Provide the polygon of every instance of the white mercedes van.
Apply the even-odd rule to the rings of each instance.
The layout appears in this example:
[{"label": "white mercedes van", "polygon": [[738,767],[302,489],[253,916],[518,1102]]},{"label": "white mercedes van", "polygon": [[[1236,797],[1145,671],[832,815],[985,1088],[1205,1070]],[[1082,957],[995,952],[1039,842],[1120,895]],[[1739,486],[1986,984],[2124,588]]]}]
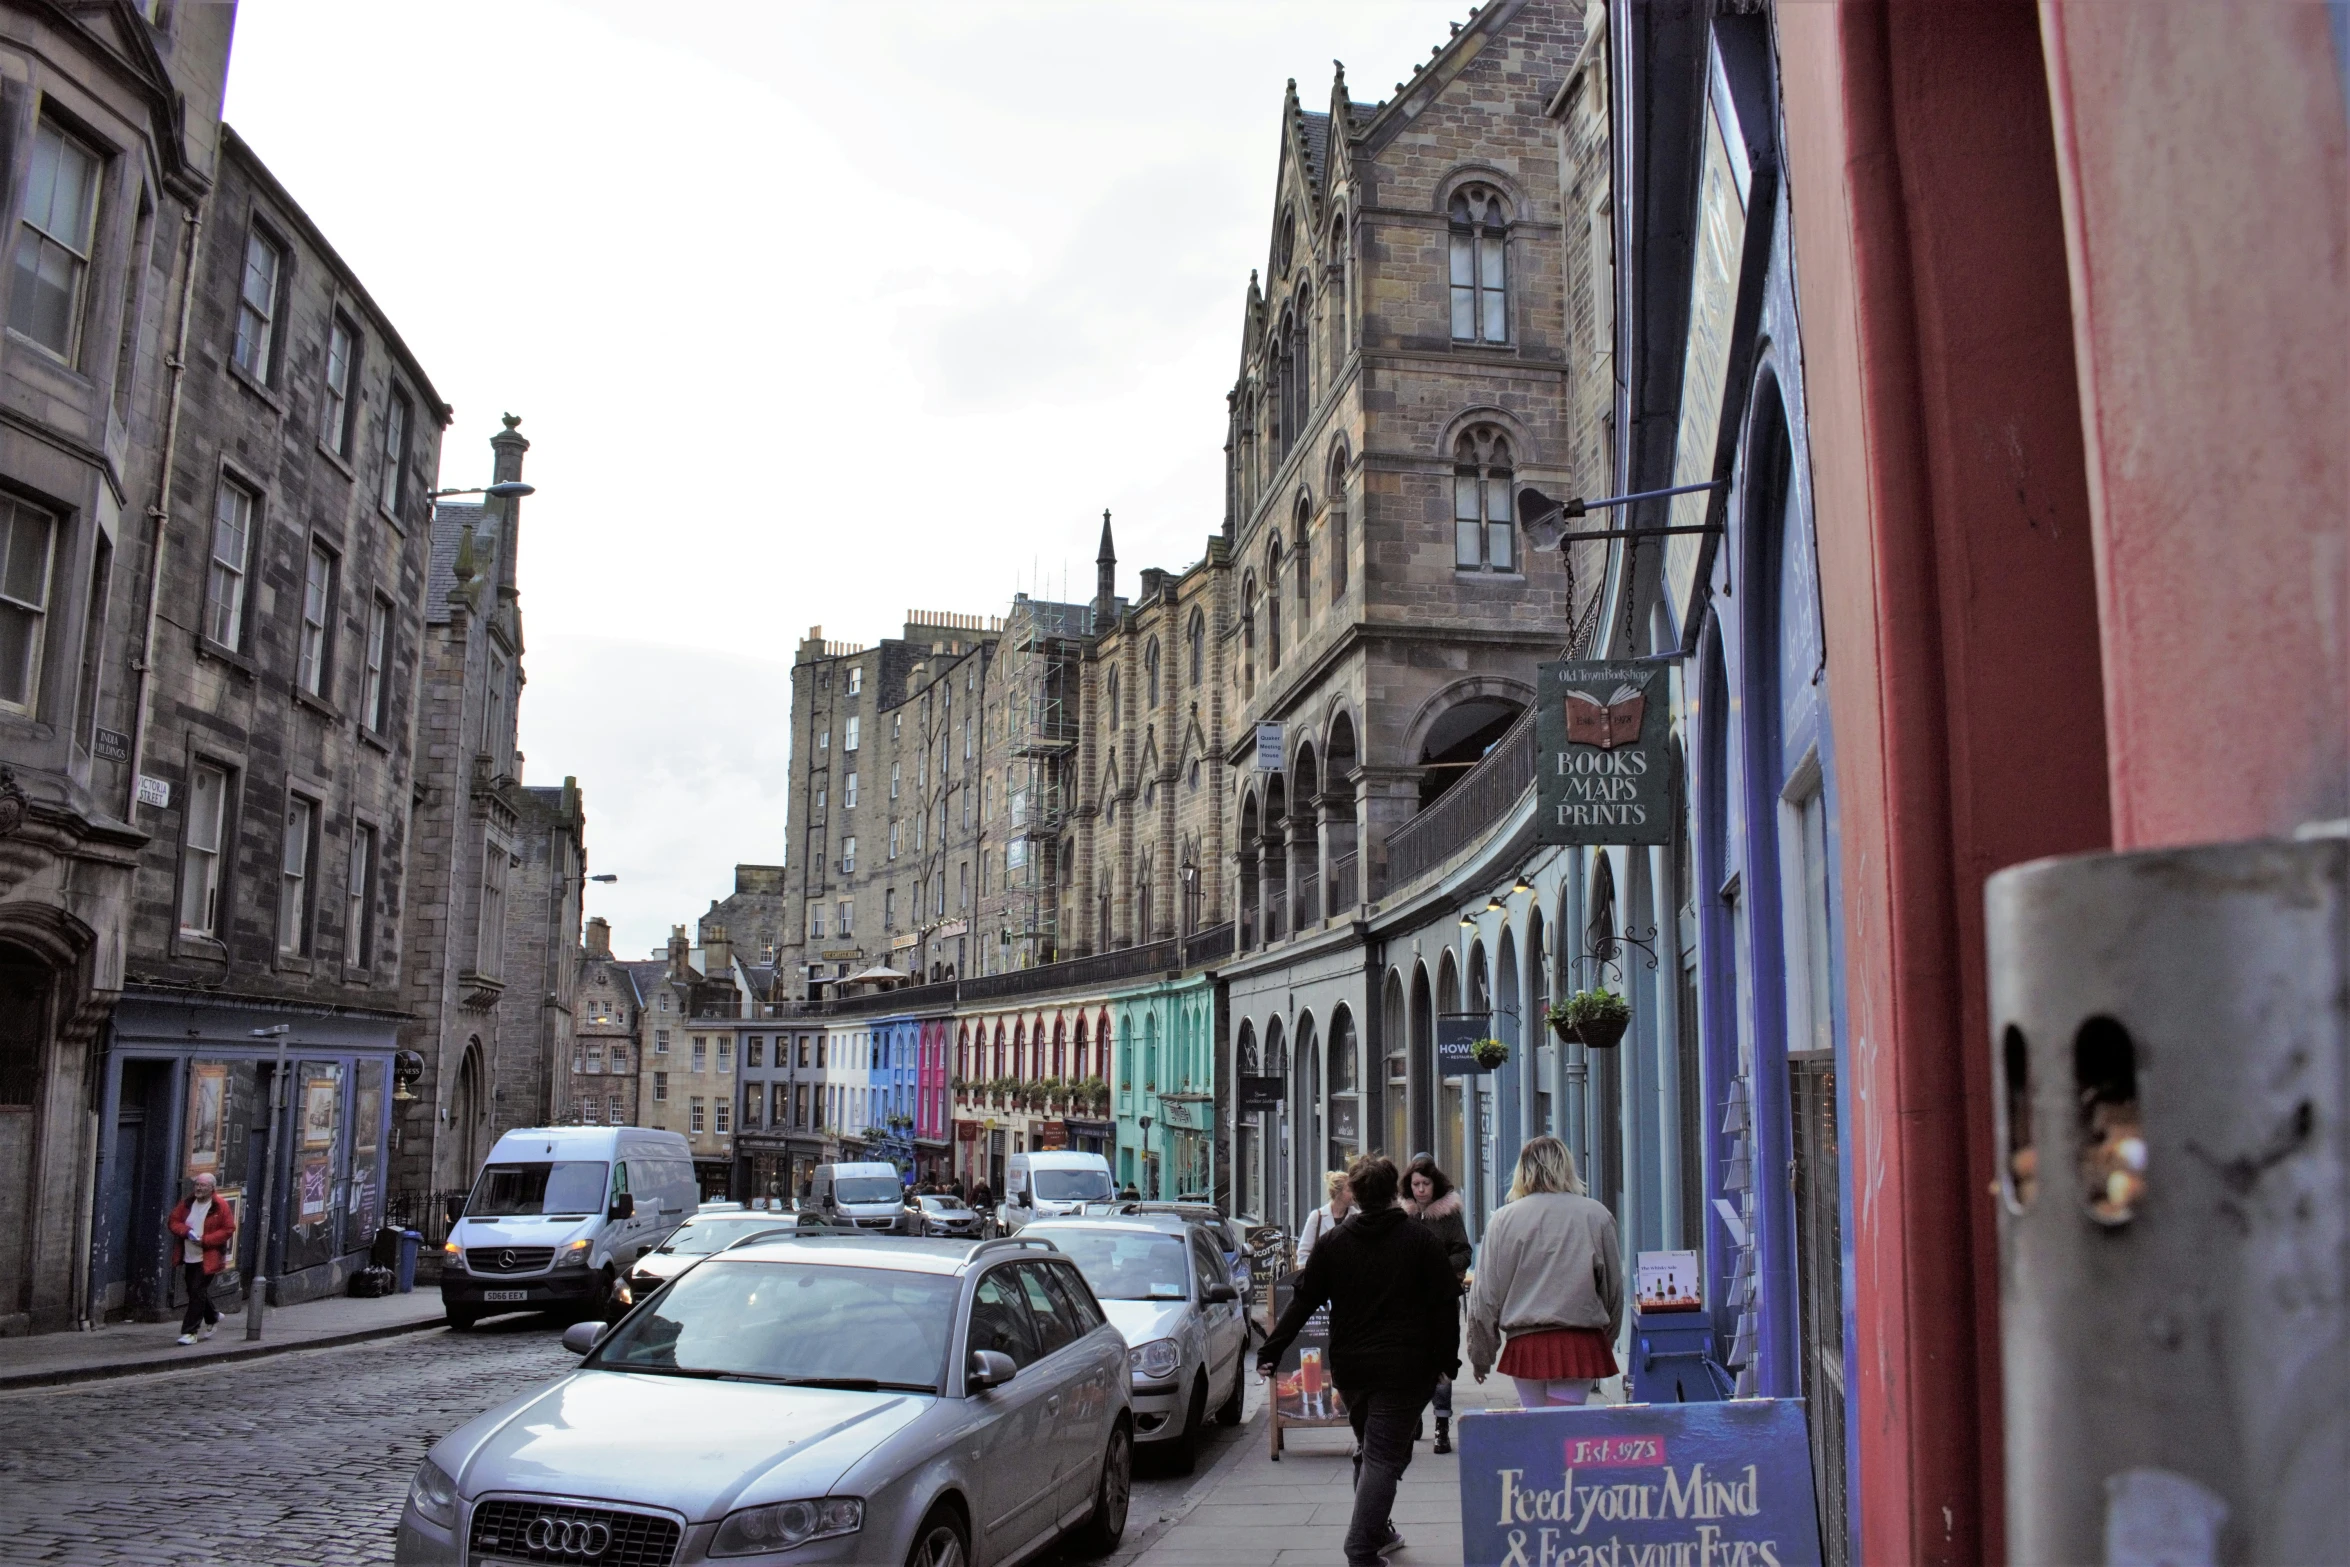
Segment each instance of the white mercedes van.
[{"label": "white mercedes van", "polygon": [[1109,1165],[1102,1154],[1066,1151],[1039,1151],[1012,1153],[1007,1169],[1003,1197],[998,1217],[1001,1232],[1015,1232],[1034,1218],[1075,1213],[1087,1202],[1107,1202],[1116,1196]]},{"label": "white mercedes van", "polygon": [[512,1130],[499,1139],[483,1166],[444,1247],[441,1291],[448,1325],[467,1330],[481,1317],[516,1310],[559,1310],[585,1317],[611,1314],[625,1301],[623,1281],[631,1265],[698,1209],[698,1191],[688,1142],[680,1133],[627,1127],[573,1126]]},{"label": "white mercedes van", "polygon": [[830,1163],[817,1166],[812,1173],[809,1208],[829,1222],[853,1224],[860,1228],[898,1232],[904,1229],[904,1184],[896,1167],[887,1161]]}]

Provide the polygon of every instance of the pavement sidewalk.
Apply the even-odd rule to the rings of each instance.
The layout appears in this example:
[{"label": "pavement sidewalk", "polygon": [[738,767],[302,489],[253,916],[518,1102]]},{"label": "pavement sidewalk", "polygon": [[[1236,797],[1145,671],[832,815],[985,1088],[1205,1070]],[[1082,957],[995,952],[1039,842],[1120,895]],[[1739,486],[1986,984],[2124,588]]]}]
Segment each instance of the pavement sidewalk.
[{"label": "pavement sidewalk", "polygon": [[262,1341],[247,1342],[242,1310],[225,1314],[213,1339],[190,1346],[178,1346],[179,1321],[113,1324],[86,1332],[69,1331],[0,1339],[0,1391],[116,1377],[201,1364],[212,1364],[379,1338],[439,1326],[444,1316],[438,1291],[421,1291],[370,1299],[336,1296],[266,1310]]},{"label": "pavement sidewalk", "polygon": [[[1279,1463],[1271,1460],[1265,1416],[1258,1415],[1240,1449],[1226,1457],[1165,1527],[1150,1534],[1133,1554],[1116,1557],[1113,1567],[1338,1567],[1345,1567],[1343,1540],[1352,1510],[1351,1432],[1341,1429],[1285,1431],[1285,1451]],[[1423,1440],[1401,1480],[1391,1517],[1407,1546],[1389,1559],[1397,1567],[1462,1567],[1457,1455],[1436,1456]],[[1454,1384],[1455,1417],[1485,1408],[1516,1408],[1510,1381],[1496,1374],[1481,1386],[1465,1374]],[[1621,1401],[1621,1378],[1603,1383],[1596,1403]],[[1433,1437],[1433,1416],[1423,1428]]]}]

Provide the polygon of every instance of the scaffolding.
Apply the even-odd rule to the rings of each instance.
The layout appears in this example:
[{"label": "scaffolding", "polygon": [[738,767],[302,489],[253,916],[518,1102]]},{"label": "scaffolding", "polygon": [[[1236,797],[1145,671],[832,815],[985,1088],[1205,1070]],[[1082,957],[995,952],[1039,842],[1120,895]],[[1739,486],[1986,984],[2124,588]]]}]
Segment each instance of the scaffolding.
[{"label": "scaffolding", "polygon": [[1087,606],[1029,602],[1014,615],[1005,673],[1008,716],[1006,798],[1006,866],[1003,888],[1003,968],[1027,967],[1063,957],[1059,937],[1061,886],[1065,873],[1061,836],[1074,802],[1074,756],[1079,731],[1078,688]]}]

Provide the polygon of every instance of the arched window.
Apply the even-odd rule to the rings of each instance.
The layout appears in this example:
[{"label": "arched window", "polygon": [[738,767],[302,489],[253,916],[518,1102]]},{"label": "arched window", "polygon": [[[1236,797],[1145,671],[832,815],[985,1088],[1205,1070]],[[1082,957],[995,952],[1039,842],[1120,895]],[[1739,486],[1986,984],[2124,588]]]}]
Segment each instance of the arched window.
[{"label": "arched window", "polygon": [[1140,858],[1135,891],[1136,895],[1135,923],[1138,943],[1146,944],[1155,939],[1154,918],[1153,853],[1146,847]]},{"label": "arched window", "polygon": [[1057,1018],[1054,1026],[1051,1077],[1058,1079],[1066,1077],[1066,1022]]},{"label": "arched window", "polygon": [[1074,1078],[1079,1081],[1089,1080],[1088,1022],[1081,1017],[1076,1024],[1074,1039]]},{"label": "arched window", "polygon": [[1330,240],[1330,254],[1335,260],[1339,275],[1338,297],[1334,303],[1340,323],[1332,337],[1341,354],[1352,347],[1353,293],[1354,277],[1351,266],[1351,247],[1348,242],[1346,214],[1342,210],[1333,217]]},{"label": "arched window", "polygon": [[1328,569],[1331,602],[1335,605],[1343,601],[1349,581],[1348,522],[1345,499],[1348,453],[1342,444],[1333,451],[1326,486]]},{"label": "arched window", "polygon": [[1155,637],[1147,642],[1144,658],[1146,681],[1145,711],[1156,711],[1160,696],[1160,645]]},{"label": "arched window", "polygon": [[1470,185],[1455,193],[1450,204],[1450,266],[1451,336],[1458,341],[1498,343],[1507,342],[1506,273],[1506,220],[1500,196],[1484,186]]},{"label": "arched window", "polygon": [[1107,673],[1105,681],[1105,701],[1108,717],[1108,727],[1113,730],[1120,728],[1120,699],[1121,691],[1119,670],[1114,665]]},{"label": "arched window", "polygon": [[1190,618],[1187,634],[1189,672],[1189,684],[1195,688],[1200,686],[1204,678],[1207,625],[1203,610],[1195,607]]},{"label": "arched window", "polygon": [[1255,671],[1255,641],[1257,590],[1255,576],[1251,573],[1244,576],[1242,588],[1241,626],[1242,638],[1241,681],[1244,694],[1253,691]]},{"label": "arched window", "polygon": [[1295,508],[1293,537],[1295,590],[1298,607],[1298,621],[1301,632],[1311,621],[1311,552],[1310,533],[1312,506],[1311,495],[1301,489]]},{"label": "arched window", "polygon": [[1508,441],[1500,432],[1482,427],[1462,434],[1455,448],[1456,569],[1465,570],[1515,571],[1512,497],[1513,469]]},{"label": "arched window", "polygon": [[1282,657],[1281,613],[1281,585],[1284,563],[1282,543],[1277,537],[1271,545],[1267,560],[1266,611],[1268,670],[1278,670]]}]

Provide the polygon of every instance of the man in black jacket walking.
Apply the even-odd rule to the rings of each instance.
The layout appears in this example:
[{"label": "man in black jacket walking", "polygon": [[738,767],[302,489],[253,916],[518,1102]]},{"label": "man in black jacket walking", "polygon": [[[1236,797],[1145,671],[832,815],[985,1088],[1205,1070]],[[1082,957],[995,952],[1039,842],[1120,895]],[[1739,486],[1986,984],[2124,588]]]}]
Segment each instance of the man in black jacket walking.
[{"label": "man in black jacket walking", "polygon": [[1397,1206],[1399,1175],[1391,1159],[1373,1154],[1356,1160],[1347,1174],[1356,1214],[1318,1241],[1298,1279],[1290,1305],[1260,1351],[1257,1369],[1268,1379],[1309,1318],[1327,1303],[1330,1311],[1329,1363],[1332,1380],[1345,1403],[1358,1445],[1355,1505],[1344,1548],[1350,1567],[1372,1567],[1402,1543],[1389,1520],[1395,1492],[1412,1455],[1413,1439],[1439,1376],[1458,1373],[1458,1285],[1441,1240]]}]

